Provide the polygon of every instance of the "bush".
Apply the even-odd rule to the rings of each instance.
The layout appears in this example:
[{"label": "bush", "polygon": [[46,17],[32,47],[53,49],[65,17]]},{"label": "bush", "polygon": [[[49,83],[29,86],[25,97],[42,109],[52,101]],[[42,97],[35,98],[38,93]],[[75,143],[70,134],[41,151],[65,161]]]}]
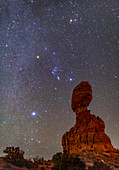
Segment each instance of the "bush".
[{"label": "bush", "polygon": [[64,155],[60,152],[58,153],[56,153],[53,157],[52,159],[54,163],[55,168],[60,168],[60,167],[62,163],[62,155]]},{"label": "bush", "polygon": [[41,170],[45,170],[45,168],[43,167],[41,167]]},{"label": "bush", "polygon": [[98,161],[94,162],[94,165],[93,166],[88,168],[88,170],[113,170],[110,168],[111,167],[107,165],[102,162],[96,162]]},{"label": "bush", "polygon": [[25,152],[19,149],[21,148],[18,147],[6,147],[5,151],[4,149],[3,152],[7,154],[5,157],[8,161],[19,167],[26,167],[26,168],[34,170],[38,168],[38,164],[44,164],[44,160],[43,156],[42,158],[40,158],[38,156],[35,158],[33,158],[33,162],[31,159],[28,159],[28,160],[24,158],[24,154]]},{"label": "bush", "polygon": [[54,163],[54,168],[52,169],[57,170],[72,170],[74,169],[77,170],[75,169],[80,170],[84,170],[85,168],[85,163],[81,161],[78,157],[78,155],[74,154],[70,155],[65,153],[62,154],[61,152],[53,156],[53,159],[52,159]]},{"label": "bush", "polygon": [[41,159],[38,155],[35,159],[34,157],[33,160],[34,168],[38,168],[38,164],[39,164],[43,165],[44,163],[44,158],[42,157]]},{"label": "bush", "polygon": [[[33,169],[34,168],[34,164],[31,159],[29,159],[25,161],[25,166],[29,169]],[[35,168],[36,168],[36,167],[35,166]]]},{"label": "bush", "polygon": [[6,147],[6,149],[2,152],[7,153],[6,158],[11,162],[16,165],[21,167],[24,166],[25,166],[24,151],[20,150],[19,147]]}]

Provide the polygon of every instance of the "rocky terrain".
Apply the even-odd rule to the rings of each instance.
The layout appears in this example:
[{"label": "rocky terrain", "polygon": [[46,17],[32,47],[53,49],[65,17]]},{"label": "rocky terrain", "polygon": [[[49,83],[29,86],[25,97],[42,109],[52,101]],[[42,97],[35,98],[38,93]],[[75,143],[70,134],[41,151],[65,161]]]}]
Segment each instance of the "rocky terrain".
[{"label": "rocky terrain", "polygon": [[[104,157],[99,156],[99,155],[95,157],[94,156],[93,154],[91,158],[91,156],[89,157],[90,156],[86,153],[82,155],[80,152],[79,156],[81,160],[85,162],[86,166],[86,168],[87,170],[89,166],[93,166],[94,165],[94,161],[96,161],[100,160],[104,163],[110,165],[110,166],[112,169],[113,170],[119,170],[119,164],[115,164],[110,158],[110,162],[108,158],[106,162],[106,158],[104,162]],[[0,170],[28,170],[29,168],[15,166],[14,164],[9,162],[9,161],[4,158],[1,157],[0,160]],[[52,170],[53,166],[54,168],[54,164],[51,160],[50,165],[38,165],[40,166],[36,169],[39,170],[43,169],[46,170]],[[36,170],[32,168],[31,170]]]}]

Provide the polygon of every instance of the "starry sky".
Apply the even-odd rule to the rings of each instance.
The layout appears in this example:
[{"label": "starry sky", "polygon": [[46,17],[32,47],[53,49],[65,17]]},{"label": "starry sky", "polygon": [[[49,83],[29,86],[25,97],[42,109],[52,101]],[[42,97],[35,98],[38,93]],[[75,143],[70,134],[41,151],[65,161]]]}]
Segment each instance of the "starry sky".
[{"label": "starry sky", "polygon": [[62,151],[61,141],[62,135],[72,127],[75,123],[75,114],[71,108],[71,99],[73,88],[82,81],[89,81],[92,87],[93,93],[93,99],[89,107],[91,113],[100,116],[105,122],[106,127],[105,131],[110,138],[114,147],[119,148],[119,74],[119,62],[118,49],[119,41],[118,39],[119,1],[117,0],[35,0],[0,0],[0,156],[3,150],[8,146],[18,146],[25,151],[25,157],[31,157],[42,156],[46,159],[50,159],[57,152]]}]

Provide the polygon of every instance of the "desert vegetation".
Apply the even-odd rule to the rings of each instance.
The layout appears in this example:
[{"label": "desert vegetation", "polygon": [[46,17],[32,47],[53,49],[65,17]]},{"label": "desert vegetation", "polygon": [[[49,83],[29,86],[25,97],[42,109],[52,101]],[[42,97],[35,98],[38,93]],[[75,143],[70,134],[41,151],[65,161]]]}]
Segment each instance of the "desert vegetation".
[{"label": "desert vegetation", "polygon": [[85,163],[78,158],[78,155],[74,154],[70,155],[65,153],[58,152],[60,153],[58,153],[54,155],[52,161],[53,159],[54,165],[54,166],[53,170],[74,170],[72,169],[79,170],[84,170],[85,168]]},{"label": "desert vegetation", "polygon": [[6,147],[6,148],[3,152],[7,154],[5,157],[5,159],[11,163],[12,163],[17,166],[20,167],[25,167],[29,169],[37,169],[39,164],[43,164],[44,160],[44,158],[41,158],[37,156],[38,157],[31,159],[33,160],[29,159],[25,159],[24,156],[24,154],[25,152],[19,149],[21,148],[17,147]]},{"label": "desert vegetation", "polygon": [[88,170],[113,170],[110,168],[111,167],[107,165],[102,162],[99,162],[95,161],[93,166],[92,167],[88,167]]},{"label": "desert vegetation", "polygon": [[[6,147],[6,148],[3,152],[6,154],[4,158],[7,162],[9,162],[17,166],[18,167],[25,167],[32,170],[44,169],[61,170],[84,170],[86,169],[86,165],[84,161],[81,160],[77,154],[72,154],[70,155],[66,153],[59,152],[54,155],[51,160],[46,161],[42,156],[41,158],[38,156],[36,157],[31,160],[32,159],[26,159],[24,158],[24,154],[25,152],[18,147]],[[111,170],[111,168],[109,166],[104,163],[99,161],[95,161],[93,166],[89,166],[88,169],[91,170]],[[52,164],[54,166],[50,166]],[[49,169],[49,165],[50,167]]]}]

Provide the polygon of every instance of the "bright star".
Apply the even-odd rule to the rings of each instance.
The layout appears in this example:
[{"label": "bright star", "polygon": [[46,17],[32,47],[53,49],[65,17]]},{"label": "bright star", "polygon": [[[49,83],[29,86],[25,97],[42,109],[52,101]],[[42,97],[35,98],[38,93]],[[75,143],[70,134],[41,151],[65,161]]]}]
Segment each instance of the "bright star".
[{"label": "bright star", "polygon": [[74,20],[70,19],[70,23],[71,22]]},{"label": "bright star", "polygon": [[39,59],[41,57],[38,56],[35,58]]},{"label": "bright star", "polygon": [[36,116],[36,112],[32,112],[32,116]]},{"label": "bright star", "polygon": [[71,78],[68,80],[72,81],[74,79]]},{"label": "bright star", "polygon": [[60,80],[60,78],[61,77],[57,76],[57,80]]}]

